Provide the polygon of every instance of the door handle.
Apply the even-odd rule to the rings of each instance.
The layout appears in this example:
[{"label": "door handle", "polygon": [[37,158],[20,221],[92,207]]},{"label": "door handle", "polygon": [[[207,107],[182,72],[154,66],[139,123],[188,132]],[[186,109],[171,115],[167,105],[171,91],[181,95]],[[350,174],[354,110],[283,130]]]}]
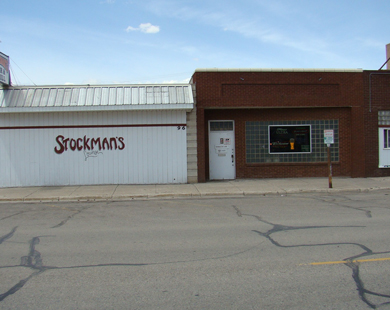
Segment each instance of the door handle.
[{"label": "door handle", "polygon": [[232,153],[231,157],[232,159],[232,163],[234,163],[234,155]]}]

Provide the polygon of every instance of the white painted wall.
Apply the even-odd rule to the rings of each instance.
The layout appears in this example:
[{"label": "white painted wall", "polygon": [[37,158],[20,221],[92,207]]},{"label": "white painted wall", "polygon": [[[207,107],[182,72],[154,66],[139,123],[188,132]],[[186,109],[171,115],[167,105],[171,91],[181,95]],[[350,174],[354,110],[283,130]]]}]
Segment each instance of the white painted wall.
[{"label": "white painted wall", "polygon": [[[112,184],[148,184],[187,183],[186,127],[178,129],[177,124],[186,124],[186,113],[182,111],[142,111],[138,112],[33,113],[15,114],[0,114],[0,187],[32,186]],[[79,139],[106,138],[113,138],[118,142],[120,137],[125,146],[122,150],[118,149],[108,150],[73,150],[69,149],[58,155],[54,150],[62,147],[56,140],[59,135],[75,140]],[[79,146],[84,148],[84,141],[78,140]],[[32,127],[24,129],[14,127]],[[91,129],[87,126],[98,126]],[[121,142],[117,146],[124,147]]]}]

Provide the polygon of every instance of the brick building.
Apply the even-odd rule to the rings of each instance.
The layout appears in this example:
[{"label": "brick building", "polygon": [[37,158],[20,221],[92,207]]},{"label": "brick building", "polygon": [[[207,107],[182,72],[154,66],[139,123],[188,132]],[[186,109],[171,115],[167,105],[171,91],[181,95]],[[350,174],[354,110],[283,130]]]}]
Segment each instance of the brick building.
[{"label": "brick building", "polygon": [[[388,91],[377,91],[377,79],[390,79],[389,75],[377,76],[362,70],[336,70],[316,69],[308,70],[248,69],[197,69],[194,74],[191,81],[196,89],[198,165],[198,182],[216,179],[309,177],[328,176],[327,155],[327,146],[324,142],[324,130],[333,130],[334,143],[330,145],[334,176],[364,177],[370,175],[388,175],[388,169],[382,173],[373,152],[378,153],[378,113],[375,122],[375,131],[372,127],[375,111],[385,109],[386,99],[390,97]],[[383,94],[383,100],[371,94],[371,112],[367,111],[369,88],[371,79],[371,93]],[[367,135],[367,129],[373,137]]]},{"label": "brick building", "polygon": [[390,70],[381,70],[379,71],[364,71],[364,99],[365,105],[364,109],[365,125],[364,131],[365,147],[365,177],[375,177],[390,176],[390,89]]}]

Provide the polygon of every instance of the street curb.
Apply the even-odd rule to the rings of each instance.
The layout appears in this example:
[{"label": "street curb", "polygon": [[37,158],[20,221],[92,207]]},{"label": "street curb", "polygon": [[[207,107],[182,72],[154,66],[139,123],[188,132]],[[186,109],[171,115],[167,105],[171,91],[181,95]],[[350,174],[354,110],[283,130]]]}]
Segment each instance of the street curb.
[{"label": "street curb", "polygon": [[340,189],[336,188],[328,189],[292,189],[294,190],[285,189],[274,191],[256,192],[252,191],[244,192],[246,191],[233,193],[229,192],[199,193],[200,194],[188,193],[181,194],[173,193],[151,194],[111,196],[91,196],[69,197],[65,196],[51,197],[34,197],[12,198],[0,198],[0,203],[9,202],[32,202],[30,203],[39,202],[84,202],[103,201],[116,200],[120,201],[129,200],[169,199],[179,199],[214,198],[230,197],[234,198],[234,197],[238,198],[259,196],[280,195],[302,194],[311,193],[322,193],[326,194],[339,193],[362,193],[383,190],[390,190],[390,187],[373,187],[371,188],[344,188]]}]

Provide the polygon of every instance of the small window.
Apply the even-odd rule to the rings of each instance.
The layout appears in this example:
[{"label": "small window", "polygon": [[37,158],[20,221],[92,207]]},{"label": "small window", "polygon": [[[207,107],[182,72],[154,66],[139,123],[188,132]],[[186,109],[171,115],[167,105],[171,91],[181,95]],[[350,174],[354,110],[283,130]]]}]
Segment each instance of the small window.
[{"label": "small window", "polygon": [[210,121],[210,131],[233,131],[233,121]]}]

